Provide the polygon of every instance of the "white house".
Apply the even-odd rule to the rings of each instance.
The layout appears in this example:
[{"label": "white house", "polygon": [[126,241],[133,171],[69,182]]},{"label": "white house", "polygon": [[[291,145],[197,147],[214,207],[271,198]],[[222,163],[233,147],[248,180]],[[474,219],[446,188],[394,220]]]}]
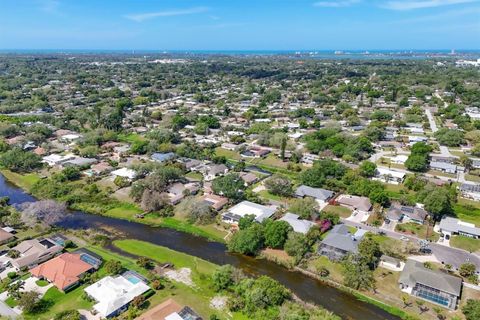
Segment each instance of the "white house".
[{"label": "white house", "polygon": [[97,302],[93,307],[97,311],[100,316],[105,318],[119,315],[126,310],[133,299],[149,290],[149,286],[139,279],[134,277],[120,275],[114,277],[108,276],[91,285],[84,289],[87,294]]},{"label": "white house", "polygon": [[62,155],[56,154],[52,154],[42,158],[42,162],[45,163],[46,163],[50,166],[54,166],[59,165],[66,161],[74,159],[76,157],[72,154]]},{"label": "white house", "polygon": [[390,158],[391,163],[397,164],[401,164],[402,165],[407,161],[408,157],[407,155],[397,155],[397,156]]},{"label": "white house", "polygon": [[293,229],[293,231],[298,232],[303,234],[307,234],[311,227],[312,227],[316,224],[314,222],[307,220],[301,219],[298,215],[290,213],[287,212],[280,220],[280,221],[284,221],[288,223]]},{"label": "white house", "polygon": [[373,180],[376,180],[392,184],[400,184],[402,183],[404,179],[406,174],[402,172],[391,170],[387,168],[378,167],[376,171],[376,174],[374,178],[373,176]]},{"label": "white house", "polygon": [[258,204],[248,201],[243,201],[238,204],[234,206],[222,215],[223,220],[228,223],[235,224],[243,217],[247,215],[254,215],[257,222],[261,222],[266,219],[270,217],[274,214],[276,210],[276,206],[266,206]]},{"label": "white house", "polygon": [[126,168],[121,168],[112,172],[111,174],[116,177],[118,176],[119,177],[126,178],[130,180],[131,180],[135,179],[136,175],[136,173],[134,170]]}]

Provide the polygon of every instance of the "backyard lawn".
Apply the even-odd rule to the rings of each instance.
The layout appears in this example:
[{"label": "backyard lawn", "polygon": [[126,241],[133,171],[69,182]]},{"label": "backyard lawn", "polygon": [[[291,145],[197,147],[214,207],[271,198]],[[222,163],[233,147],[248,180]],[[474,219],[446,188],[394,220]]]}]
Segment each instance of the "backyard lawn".
[{"label": "backyard lawn", "polygon": [[459,248],[465,250],[469,252],[476,252],[480,251],[480,240],[478,239],[474,239],[469,237],[458,235],[460,236],[453,236],[450,240],[450,245],[453,247]]},{"label": "backyard lawn", "polygon": [[352,212],[347,208],[340,206],[331,205],[327,205],[322,211],[322,212],[329,213],[337,214],[341,217],[343,218],[347,218],[350,216]]},{"label": "backyard lawn", "polygon": [[479,203],[467,199],[459,198],[457,203],[453,207],[456,217],[466,222],[472,223],[480,227],[480,212]]}]

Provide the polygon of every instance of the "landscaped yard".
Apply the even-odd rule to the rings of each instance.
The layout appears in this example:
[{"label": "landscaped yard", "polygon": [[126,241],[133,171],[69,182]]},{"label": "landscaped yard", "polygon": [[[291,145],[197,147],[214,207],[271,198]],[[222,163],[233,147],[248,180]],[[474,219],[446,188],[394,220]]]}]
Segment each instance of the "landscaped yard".
[{"label": "landscaped yard", "polygon": [[342,268],[341,264],[330,261],[327,257],[323,256],[319,256],[309,260],[307,267],[309,271],[319,274],[321,269],[324,268],[328,269],[329,274],[327,278],[339,283],[343,282]]},{"label": "landscaped yard", "polygon": [[427,239],[427,238],[433,241],[437,241],[439,238],[439,234],[433,231],[433,227],[426,225],[421,225],[416,223],[411,222],[407,223],[397,224],[395,230],[399,232],[401,232],[415,236],[423,239]]},{"label": "landscaped yard", "polygon": [[44,287],[48,285],[49,283],[48,281],[41,279],[39,281],[38,279],[35,283],[40,287]]},{"label": "landscaped yard", "polygon": [[456,217],[466,222],[472,223],[480,227],[480,203],[473,201],[467,199],[459,198],[457,203],[453,206]]},{"label": "landscaped yard", "polygon": [[347,218],[351,215],[352,211],[347,208],[340,206],[331,205],[327,205],[322,211],[323,212],[337,214],[341,217],[343,218]]},{"label": "landscaped yard", "polygon": [[454,247],[458,248],[471,252],[476,252],[480,251],[480,240],[471,238],[469,237],[458,235],[460,236],[455,236],[451,237],[450,241],[450,245]]}]

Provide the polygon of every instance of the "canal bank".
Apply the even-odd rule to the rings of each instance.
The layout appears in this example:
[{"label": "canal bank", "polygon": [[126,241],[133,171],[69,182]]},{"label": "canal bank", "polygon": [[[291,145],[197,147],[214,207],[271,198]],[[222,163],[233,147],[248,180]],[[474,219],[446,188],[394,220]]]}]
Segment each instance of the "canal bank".
[{"label": "canal bank", "polygon": [[[302,300],[306,302],[311,302],[331,311],[345,319],[370,320],[391,320],[400,319],[377,306],[361,301],[351,294],[324,283],[300,272],[288,270],[282,266],[272,262],[227,252],[225,244],[209,241],[203,238],[169,228],[153,227],[144,224],[103,216],[90,214],[78,211],[73,211],[59,223],[60,227],[75,229],[100,228],[112,228],[122,234],[124,238],[139,240],[166,247],[170,249],[198,257],[219,265],[230,264],[243,270],[246,274],[254,276],[266,275],[280,282]],[[9,196],[11,204],[36,201],[36,199],[19,188],[11,184],[0,174],[0,196]]]}]

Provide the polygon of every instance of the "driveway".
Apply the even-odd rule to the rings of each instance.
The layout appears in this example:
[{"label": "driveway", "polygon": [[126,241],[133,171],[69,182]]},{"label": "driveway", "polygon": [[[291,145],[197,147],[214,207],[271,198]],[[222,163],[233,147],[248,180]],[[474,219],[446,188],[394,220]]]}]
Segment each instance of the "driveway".
[{"label": "driveway", "polygon": [[17,313],[11,308],[2,301],[0,301],[0,315],[3,317],[15,319],[16,318],[20,315]]},{"label": "driveway", "polygon": [[24,288],[20,291],[25,292],[34,291],[39,293],[41,298],[45,294],[47,290],[51,288],[54,285],[50,283],[48,285],[41,287],[36,284],[36,283],[39,279],[35,277],[31,277],[27,279],[26,279],[24,283]]}]

